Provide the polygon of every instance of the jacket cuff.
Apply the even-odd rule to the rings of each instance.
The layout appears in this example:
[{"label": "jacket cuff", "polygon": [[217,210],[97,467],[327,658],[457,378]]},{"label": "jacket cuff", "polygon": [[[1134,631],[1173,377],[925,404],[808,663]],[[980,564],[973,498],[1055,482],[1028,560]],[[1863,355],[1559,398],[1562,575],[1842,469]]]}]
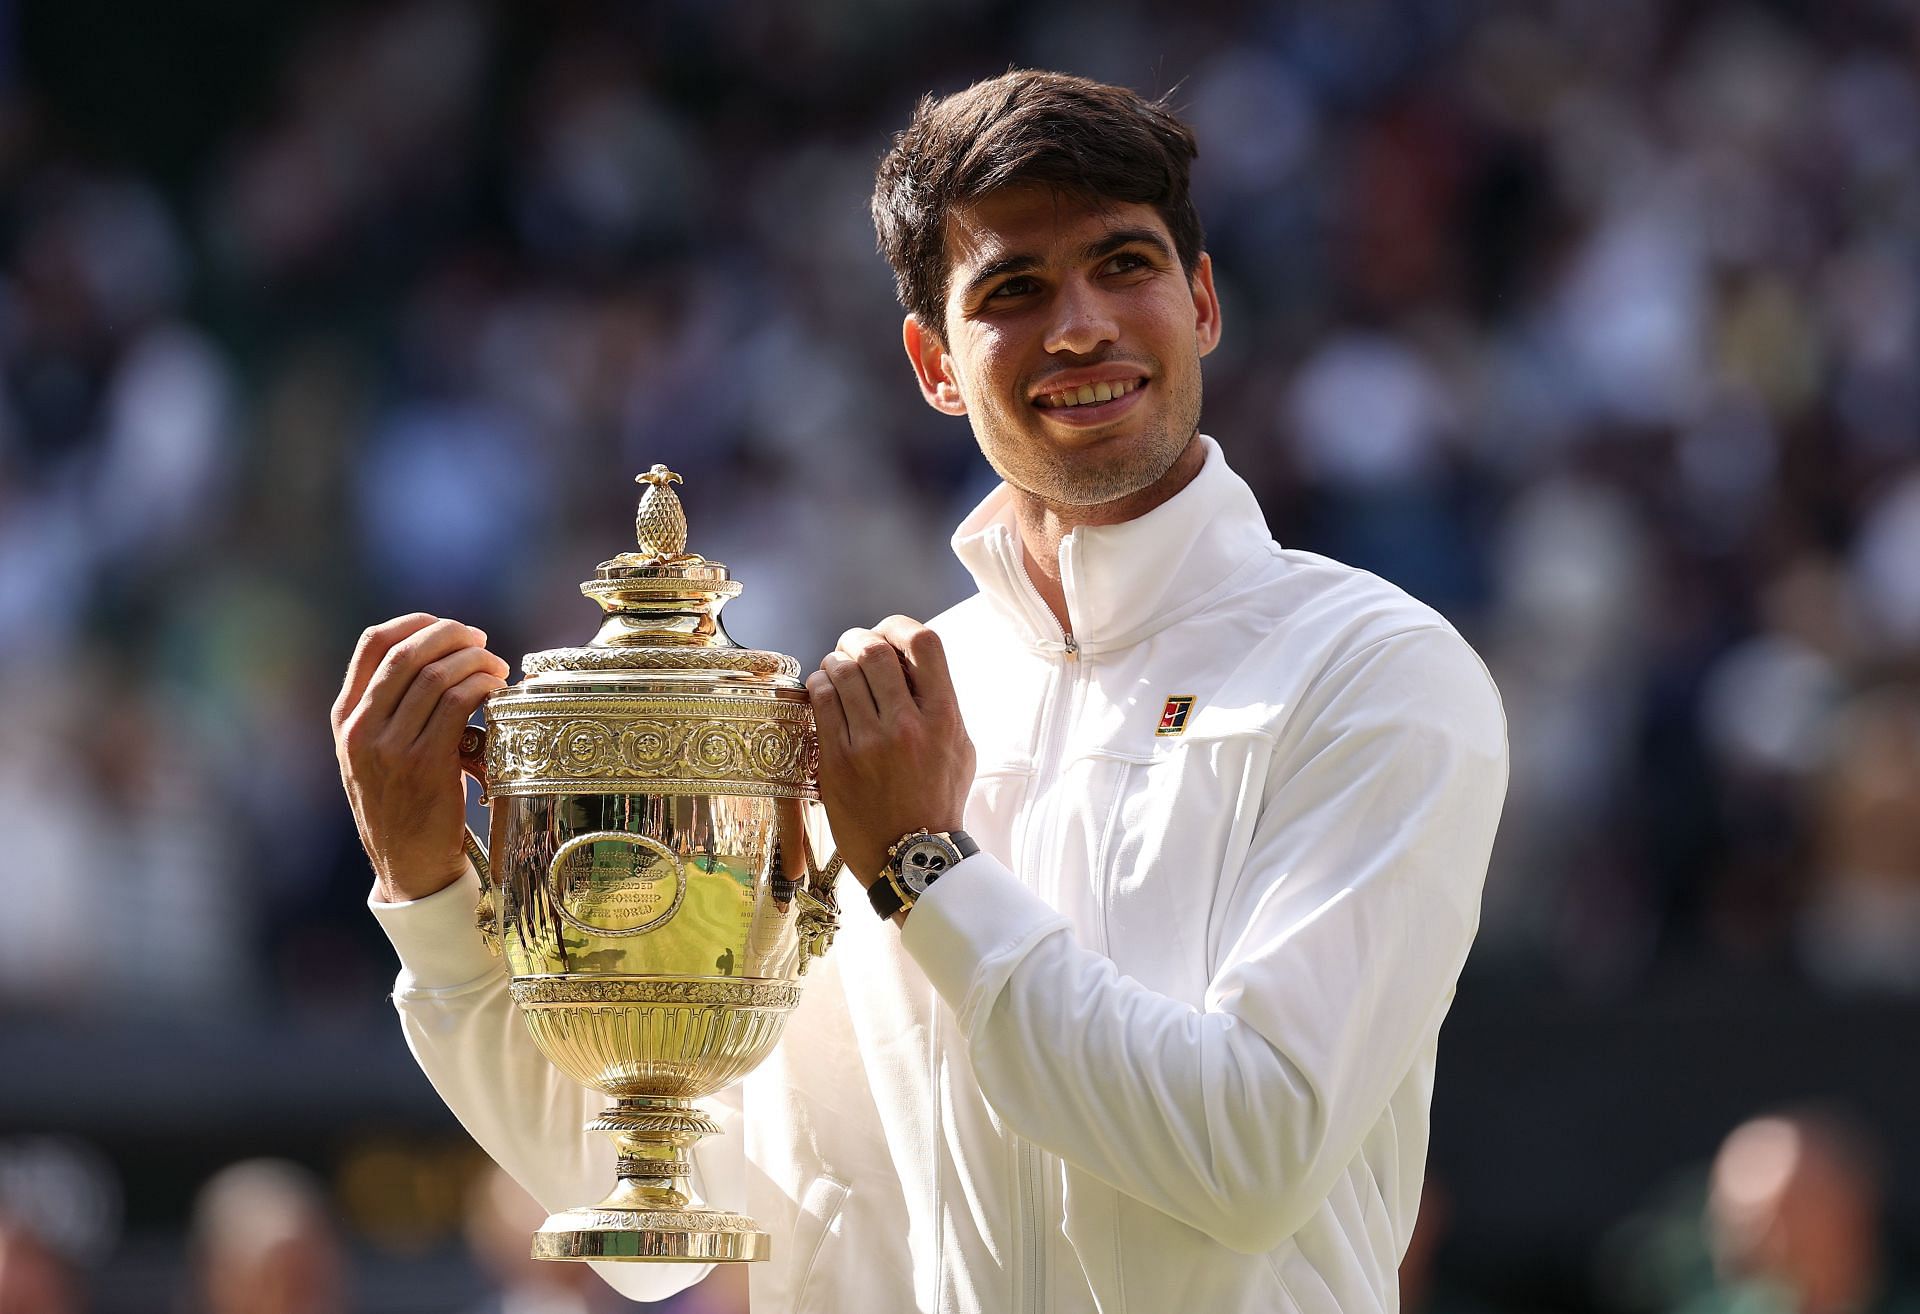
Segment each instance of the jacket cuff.
[{"label": "jacket cuff", "polygon": [[396,996],[419,992],[455,992],[481,983],[502,973],[501,963],[488,952],[476,928],[475,909],[482,889],[470,863],[462,877],[444,889],[418,899],[395,903],[381,902],[376,891],[369,895],[368,905],[400,957],[402,966],[395,988]]},{"label": "jacket cuff", "polygon": [[902,947],[917,961],[970,1039],[978,1017],[984,1014],[1026,953],[1044,936],[1071,927],[1067,919],[1032,892],[999,861],[985,852],[966,858],[941,876],[915,904],[902,926]]}]

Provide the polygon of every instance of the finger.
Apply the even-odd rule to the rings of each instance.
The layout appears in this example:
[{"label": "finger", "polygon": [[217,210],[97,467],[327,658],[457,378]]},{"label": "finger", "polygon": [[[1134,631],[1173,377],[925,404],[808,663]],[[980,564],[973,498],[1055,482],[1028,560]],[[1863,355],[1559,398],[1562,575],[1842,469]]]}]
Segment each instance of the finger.
[{"label": "finger", "polygon": [[902,663],[902,656],[887,639],[872,630],[851,629],[841,637],[837,651],[857,663],[865,677],[879,715],[883,721],[890,721],[909,711],[917,711]]},{"label": "finger", "polygon": [[395,644],[433,623],[437,618],[425,613],[410,613],[364,629],[348,665],[341,690],[333,707],[334,724],[338,727],[359,703],[380,662]]},{"label": "finger", "polygon": [[845,718],[850,741],[878,729],[880,718],[874,696],[860,664],[836,652],[827,655],[822,661],[822,669],[832,682]]},{"label": "finger", "polygon": [[942,642],[935,631],[909,617],[897,615],[882,620],[874,629],[899,652],[907,670],[914,696],[923,709],[951,710],[958,704]]},{"label": "finger", "polygon": [[821,669],[812,673],[806,679],[805,686],[814,715],[817,737],[824,753],[831,752],[836,756],[845,751],[850,742],[846,722],[837,691],[830,677]]},{"label": "finger", "polygon": [[477,672],[488,672],[503,680],[508,673],[506,662],[483,647],[466,647],[458,649],[421,669],[415,676],[390,722],[390,731],[396,743],[410,743],[423,733],[443,694]]},{"label": "finger", "polygon": [[459,738],[473,713],[491,693],[505,687],[504,678],[490,670],[480,670],[469,674],[440,694],[415,747],[430,760],[442,760],[457,767]]},{"label": "finger", "polygon": [[382,726],[389,722],[415,677],[423,668],[461,648],[485,645],[485,633],[456,621],[443,619],[436,621],[395,644],[382,660],[362,700],[363,713]]}]

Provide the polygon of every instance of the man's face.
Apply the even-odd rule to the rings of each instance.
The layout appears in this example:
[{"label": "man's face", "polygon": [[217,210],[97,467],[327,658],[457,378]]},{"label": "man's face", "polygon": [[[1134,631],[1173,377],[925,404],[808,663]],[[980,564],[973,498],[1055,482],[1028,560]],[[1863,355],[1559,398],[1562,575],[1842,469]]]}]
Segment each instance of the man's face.
[{"label": "man's face", "polygon": [[1220,321],[1209,260],[1203,255],[1191,278],[1183,271],[1165,223],[1151,207],[1133,203],[1091,203],[1046,188],[1010,188],[953,211],[947,225],[948,286],[943,343],[909,319],[905,339],[928,402],[946,413],[968,415],[987,461],[1009,484],[1057,507],[1092,507],[1136,494],[1164,476],[1196,433],[1201,401],[1200,359],[1217,343]]}]

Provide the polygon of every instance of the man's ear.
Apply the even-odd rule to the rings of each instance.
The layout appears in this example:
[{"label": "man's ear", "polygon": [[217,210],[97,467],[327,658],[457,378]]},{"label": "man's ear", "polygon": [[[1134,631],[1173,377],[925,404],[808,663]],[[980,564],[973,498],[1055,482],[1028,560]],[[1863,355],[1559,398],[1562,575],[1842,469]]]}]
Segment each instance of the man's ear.
[{"label": "man's ear", "polygon": [[908,315],[903,322],[903,344],[913,367],[924,397],[930,406],[948,415],[964,416],[968,407],[960,390],[950,356],[938,335],[924,327],[915,316]]},{"label": "man's ear", "polygon": [[1200,256],[1190,281],[1196,315],[1196,335],[1199,355],[1204,356],[1210,353],[1219,342],[1222,329],[1221,305],[1214,283],[1210,254],[1203,252]]}]

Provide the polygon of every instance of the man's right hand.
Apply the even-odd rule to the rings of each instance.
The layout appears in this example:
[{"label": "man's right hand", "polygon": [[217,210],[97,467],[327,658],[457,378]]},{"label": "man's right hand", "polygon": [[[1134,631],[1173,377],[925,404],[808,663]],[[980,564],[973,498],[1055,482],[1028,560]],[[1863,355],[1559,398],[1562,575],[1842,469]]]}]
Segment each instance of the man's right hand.
[{"label": "man's right hand", "polygon": [[487,695],[505,686],[508,664],[486,649],[484,632],[454,621],[415,612],[367,629],[361,637],[332,710],[333,733],[342,777],[364,847],[373,866],[380,901],[403,902],[430,895],[459,879],[464,870],[465,789],[457,750],[462,731]]}]

